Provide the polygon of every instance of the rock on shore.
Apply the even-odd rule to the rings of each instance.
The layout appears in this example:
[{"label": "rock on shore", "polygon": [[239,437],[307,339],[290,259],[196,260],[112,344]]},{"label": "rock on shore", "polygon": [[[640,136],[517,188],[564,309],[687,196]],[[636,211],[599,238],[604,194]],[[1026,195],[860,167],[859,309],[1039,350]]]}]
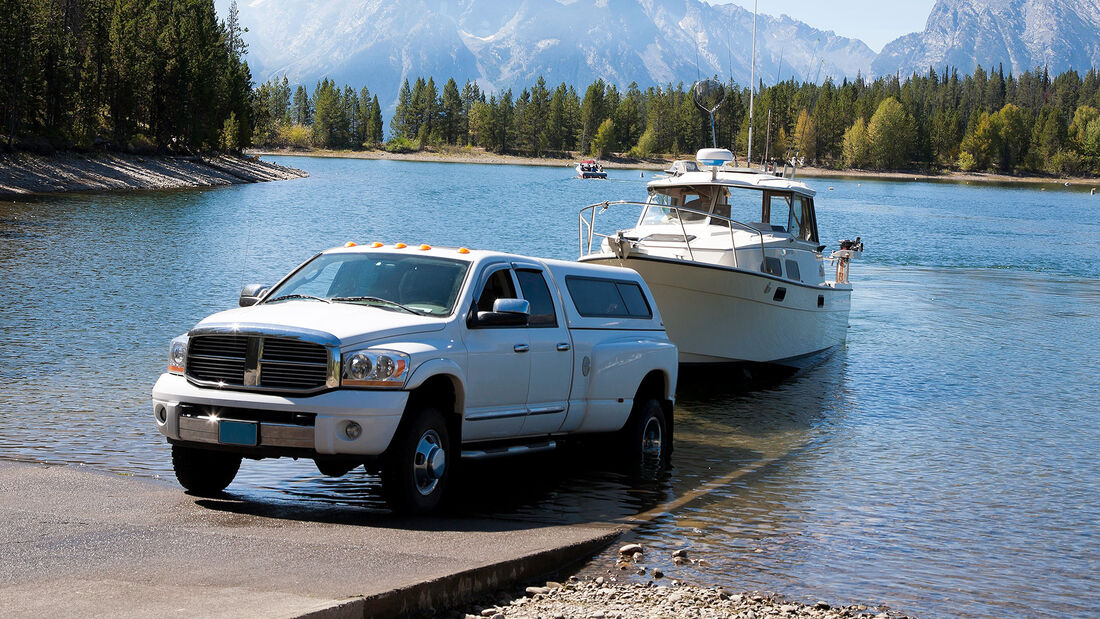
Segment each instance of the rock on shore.
[{"label": "rock on shore", "polygon": [[823,602],[804,604],[788,601],[774,596],[756,593],[733,594],[720,588],[709,588],[690,585],[655,586],[651,583],[606,583],[600,578],[595,581],[572,581],[565,584],[547,583],[547,587],[527,587],[526,595],[513,599],[501,599],[494,603],[473,606],[453,614],[467,619],[556,618],[597,618],[616,619],[664,617],[696,617],[700,618],[735,617],[746,619],[785,618],[797,617],[819,619],[861,618],[868,619],[896,619],[904,616],[883,607],[875,608],[859,605],[836,607]]},{"label": "rock on shore", "polygon": [[180,157],[172,156],[144,156],[121,154],[96,154],[61,153],[48,156],[26,154],[0,155],[0,196],[32,193],[132,189],[157,189],[223,185],[293,179],[309,176],[305,171],[255,159],[225,155]]}]

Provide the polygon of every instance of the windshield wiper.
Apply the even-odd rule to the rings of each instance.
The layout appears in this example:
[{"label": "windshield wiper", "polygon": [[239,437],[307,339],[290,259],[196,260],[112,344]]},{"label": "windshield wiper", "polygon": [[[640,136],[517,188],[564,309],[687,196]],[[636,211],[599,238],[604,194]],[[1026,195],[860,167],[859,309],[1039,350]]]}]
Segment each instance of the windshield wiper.
[{"label": "windshield wiper", "polygon": [[294,293],[282,295],[271,299],[265,300],[265,303],[269,303],[283,300],[300,299],[305,299],[321,301],[327,303],[331,303],[331,300],[311,295]]},{"label": "windshield wiper", "polygon": [[409,313],[420,316],[427,315],[426,313],[412,308],[392,300],[371,296],[344,296],[340,297],[333,297],[331,300],[335,302],[367,302],[380,303],[396,307]]}]

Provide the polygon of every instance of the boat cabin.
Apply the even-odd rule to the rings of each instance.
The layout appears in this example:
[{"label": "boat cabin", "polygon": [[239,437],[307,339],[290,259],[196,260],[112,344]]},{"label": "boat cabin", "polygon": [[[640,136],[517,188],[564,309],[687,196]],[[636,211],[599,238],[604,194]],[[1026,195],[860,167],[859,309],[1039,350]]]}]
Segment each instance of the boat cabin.
[{"label": "boat cabin", "polygon": [[[773,176],[739,171],[734,173],[720,173],[714,181],[707,173],[685,174],[675,179],[663,179],[650,183],[647,204],[638,222],[638,227],[674,223],[687,225],[704,223],[725,228],[743,222],[742,226],[773,236],[781,235],[817,245],[819,241],[813,197],[795,187],[784,187],[768,180],[784,181]],[[693,184],[693,179],[684,177],[697,175],[705,177],[704,182]],[[752,176],[762,176],[763,183],[752,183]],[[745,176],[749,179],[727,178]]]}]

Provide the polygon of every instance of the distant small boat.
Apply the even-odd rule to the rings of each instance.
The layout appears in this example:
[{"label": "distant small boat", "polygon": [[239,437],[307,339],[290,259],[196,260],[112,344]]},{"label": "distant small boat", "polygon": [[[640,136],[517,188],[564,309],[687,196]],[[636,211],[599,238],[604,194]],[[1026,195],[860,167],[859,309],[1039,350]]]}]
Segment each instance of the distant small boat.
[{"label": "distant small boat", "polygon": [[575,168],[578,178],[587,179],[607,179],[607,173],[597,161],[591,160],[585,160],[576,164]]}]

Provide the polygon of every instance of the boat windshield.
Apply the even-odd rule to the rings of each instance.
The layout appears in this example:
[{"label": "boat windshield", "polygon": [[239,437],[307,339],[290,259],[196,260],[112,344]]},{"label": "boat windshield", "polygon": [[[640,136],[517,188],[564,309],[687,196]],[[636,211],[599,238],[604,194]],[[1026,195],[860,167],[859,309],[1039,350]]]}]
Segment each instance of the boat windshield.
[{"label": "boat windshield", "polygon": [[437,257],[378,253],[340,253],[322,254],[308,262],[268,295],[265,302],[279,302],[283,300],[310,299],[375,306],[386,310],[405,311],[430,316],[445,316],[451,314],[469,266],[465,261]]},{"label": "boat windshield", "polygon": [[[725,217],[770,234],[789,234],[794,238],[816,243],[818,237],[812,198],[792,193],[746,188],[735,188],[713,185],[662,188],[652,191],[637,225],[688,224],[705,224],[728,227]],[[678,210],[673,207],[696,211]]]},{"label": "boat windshield", "polygon": [[[739,190],[732,192],[726,187],[716,186],[664,188],[651,193],[648,204],[639,221],[639,225],[655,225],[673,223],[679,224],[678,213],[685,224],[704,223],[721,226],[728,226],[727,221],[718,217],[729,218],[740,221],[756,220],[761,212],[762,192],[755,190]],[[711,217],[698,213],[676,210],[669,207],[677,207],[719,216]]]}]

